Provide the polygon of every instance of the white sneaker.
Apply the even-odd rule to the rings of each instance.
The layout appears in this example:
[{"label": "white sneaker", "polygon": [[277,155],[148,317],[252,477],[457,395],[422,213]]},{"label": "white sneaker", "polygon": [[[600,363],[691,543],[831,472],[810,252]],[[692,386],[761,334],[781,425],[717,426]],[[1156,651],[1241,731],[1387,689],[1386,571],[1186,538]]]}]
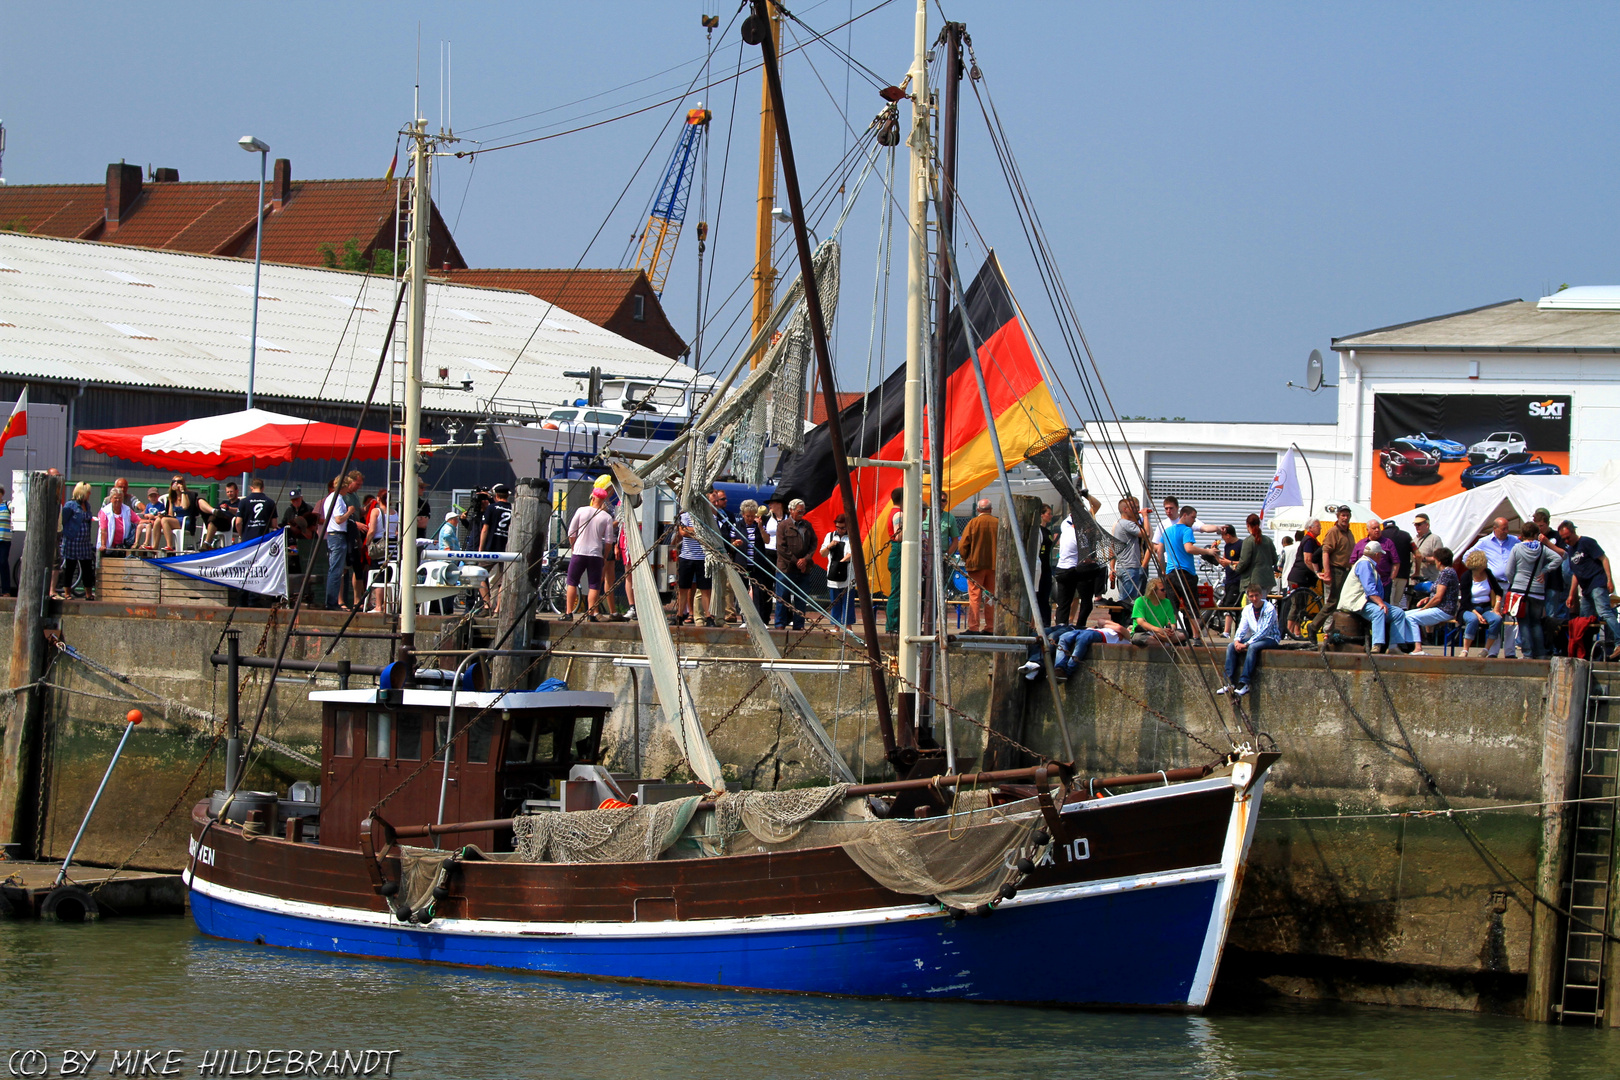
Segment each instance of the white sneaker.
[{"label": "white sneaker", "polygon": [[1021,670],[1028,672],[1038,672],[1041,667],[1041,662],[1032,660],[1021,666]]},{"label": "white sneaker", "polygon": [[633,605],[627,608],[626,615],[626,619],[634,619],[636,616],[636,610]]},{"label": "white sneaker", "polygon": [[1248,685],[1244,684],[1236,687],[1233,692],[1234,696],[1240,697],[1245,696],[1249,693],[1250,689]]},{"label": "white sneaker", "polygon": [[1026,672],[1025,677],[1027,681],[1034,681],[1038,679],[1040,675],[1040,670],[1039,665],[1031,666],[1025,665]]},{"label": "white sneaker", "polygon": [[1218,695],[1226,695],[1235,688],[1229,684],[1225,684],[1218,688],[1215,692]]}]

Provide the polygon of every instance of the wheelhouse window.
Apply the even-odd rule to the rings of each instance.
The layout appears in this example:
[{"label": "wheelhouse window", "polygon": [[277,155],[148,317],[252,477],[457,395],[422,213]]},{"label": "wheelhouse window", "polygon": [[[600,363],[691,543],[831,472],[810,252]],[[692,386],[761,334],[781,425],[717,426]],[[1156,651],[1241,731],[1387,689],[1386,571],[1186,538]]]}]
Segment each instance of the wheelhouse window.
[{"label": "wheelhouse window", "polygon": [[394,757],[398,760],[420,761],[422,749],[424,717],[421,712],[410,710],[403,710],[396,717],[396,733]]},{"label": "wheelhouse window", "polygon": [[468,730],[467,739],[467,754],[469,763],[478,764],[485,764],[489,762],[491,745],[495,729],[494,717],[486,712],[476,719]]},{"label": "wheelhouse window", "polygon": [[366,718],[365,757],[388,759],[391,755],[393,741],[393,718],[390,713],[379,711],[368,711]]},{"label": "wheelhouse window", "polygon": [[334,756],[348,757],[353,755],[353,713],[348,710],[336,710],[334,714],[334,729],[333,750]]},{"label": "wheelhouse window", "polygon": [[[446,761],[446,743],[449,732],[449,715],[440,715],[435,718],[435,740],[433,756],[434,760]],[[453,762],[457,760],[453,742],[449,748],[448,761]]]}]

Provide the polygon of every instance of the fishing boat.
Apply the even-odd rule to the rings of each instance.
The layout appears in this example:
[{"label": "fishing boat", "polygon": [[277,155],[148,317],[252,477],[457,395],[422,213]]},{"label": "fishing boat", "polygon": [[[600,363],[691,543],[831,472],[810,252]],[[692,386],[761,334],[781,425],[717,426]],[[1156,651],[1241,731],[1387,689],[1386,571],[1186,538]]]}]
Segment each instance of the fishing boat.
[{"label": "fishing boat", "polygon": [[[830,784],[786,791],[730,791],[686,682],[663,611],[650,602],[637,607],[643,652],[663,714],[693,780],[680,782],[610,772],[604,732],[615,698],[558,684],[492,686],[480,667],[493,656],[543,658],[546,649],[466,650],[455,672],[419,668],[416,655],[415,544],[401,545],[400,655],[373,687],[315,691],[323,725],[319,800],[240,791],[240,748],[232,742],[225,790],[193,808],[187,879],[196,926],[216,938],[351,956],[723,989],[849,996],[1200,1009],[1210,1001],[1274,755],[1243,745],[1203,765],[1118,776],[1083,776],[1064,727],[1065,759],[974,770],[956,754],[948,707],[940,715],[944,745],[935,745],[923,714],[947,702],[926,670],[924,645],[943,657],[944,619],[922,634],[923,594],[943,595],[939,572],[926,585],[921,530],[906,531],[897,584],[906,600],[892,658],[882,655],[858,529],[852,563],[875,710],[897,780],[859,783],[782,660],[779,641],[753,619],[744,628],[764,675],[825,762]],[[757,0],[741,36],[762,49],[801,274],[774,309],[760,311],[753,339],[680,435],[645,460],[613,462],[636,596],[658,594],[642,536],[655,491],[673,491],[707,549],[727,551],[703,491],[753,421],[792,339],[813,348],[828,409],[825,444],[843,506],[856,511],[849,464],[900,473],[907,520],[921,521],[923,384],[928,364],[922,271],[929,108],[916,108],[904,436],[891,448],[881,420],[846,445],[830,364],[822,305],[837,249],[829,236],[812,253],[786,123],[771,12]],[[937,402],[977,384],[994,475],[1009,492],[997,423],[980,366],[989,327],[1000,349],[1018,333],[1009,292],[958,287],[953,263],[951,338],[964,357],[939,364]],[[412,227],[406,445],[419,419],[425,234]],[[426,206],[432,140],[422,120],[411,125],[416,207]],[[926,3],[918,3],[911,94],[927,106]],[[719,559],[722,586],[744,599],[749,585],[731,560]],[[1049,459],[1043,433],[1019,458]],[[415,470],[404,469],[403,504],[415,501]],[[944,509],[939,484],[931,494],[935,523]]]}]

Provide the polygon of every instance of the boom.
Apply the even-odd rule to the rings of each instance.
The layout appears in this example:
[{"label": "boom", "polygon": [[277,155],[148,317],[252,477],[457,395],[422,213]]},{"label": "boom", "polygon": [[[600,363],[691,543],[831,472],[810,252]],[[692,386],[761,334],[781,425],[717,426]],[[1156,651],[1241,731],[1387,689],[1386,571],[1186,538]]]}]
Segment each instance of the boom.
[{"label": "boom", "polygon": [[698,108],[689,111],[682,133],[666,169],[643,236],[635,268],[645,270],[656,295],[661,295],[685,215],[690,185],[702,139],[713,113],[707,109]]}]

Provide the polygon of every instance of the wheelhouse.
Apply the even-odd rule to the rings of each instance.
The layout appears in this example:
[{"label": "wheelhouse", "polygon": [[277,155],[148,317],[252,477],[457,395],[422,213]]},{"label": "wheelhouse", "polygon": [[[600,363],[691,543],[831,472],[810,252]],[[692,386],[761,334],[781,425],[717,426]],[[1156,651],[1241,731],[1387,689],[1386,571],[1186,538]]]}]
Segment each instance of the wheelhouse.
[{"label": "wheelhouse", "polygon": [[[361,822],[382,797],[400,788],[389,800],[386,817],[397,825],[435,824],[440,821],[485,821],[509,818],[525,809],[554,803],[574,766],[599,764],[603,723],[614,696],[607,693],[564,691],[503,693],[428,689],[396,691],[374,690],[319,691],[309,696],[322,706],[322,786],[320,822],[322,845],[351,848],[358,844]],[[459,838],[488,850],[510,839],[492,831]]]}]

